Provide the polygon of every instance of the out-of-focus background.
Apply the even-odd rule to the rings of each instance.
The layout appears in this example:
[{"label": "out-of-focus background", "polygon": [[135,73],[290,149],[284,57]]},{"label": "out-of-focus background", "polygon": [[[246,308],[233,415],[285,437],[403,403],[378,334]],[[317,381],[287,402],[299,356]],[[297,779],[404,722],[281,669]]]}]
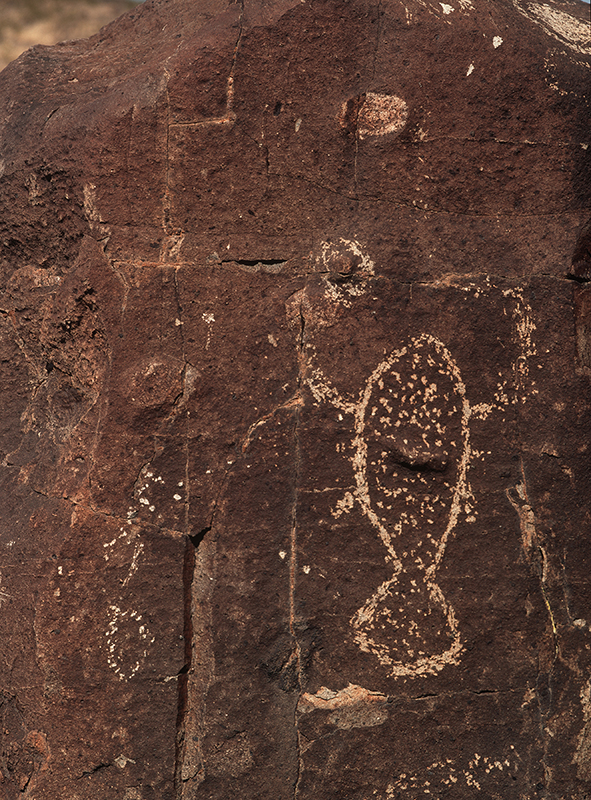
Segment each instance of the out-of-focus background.
[{"label": "out-of-focus background", "polygon": [[31,46],[37,44],[54,44],[60,41],[88,37],[95,33],[104,25],[138,4],[132,0],[0,0],[0,69],[4,68],[7,64]]}]

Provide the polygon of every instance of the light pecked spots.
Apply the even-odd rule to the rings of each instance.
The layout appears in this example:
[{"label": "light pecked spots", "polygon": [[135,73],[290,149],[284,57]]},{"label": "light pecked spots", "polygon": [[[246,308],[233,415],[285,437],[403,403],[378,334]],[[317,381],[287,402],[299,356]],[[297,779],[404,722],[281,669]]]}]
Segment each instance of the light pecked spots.
[{"label": "light pecked spots", "polygon": [[358,131],[361,139],[371,136],[382,136],[399,132],[405,127],[408,116],[408,110],[406,102],[401,98],[397,96],[380,94],[368,92],[358,114]]},{"label": "light pecked spots", "polygon": [[[144,467],[140,474],[140,478],[134,490],[134,494],[139,504],[145,507],[150,513],[154,513],[156,507],[149,497],[151,488],[155,484],[160,484],[164,486],[164,481],[162,477],[156,474],[148,467]],[[133,513],[133,509],[129,509],[128,516]]]},{"label": "light pecked spots", "polygon": [[409,800],[417,800],[425,798],[440,798],[443,792],[459,791],[463,788],[492,796],[489,792],[493,792],[496,798],[501,776],[508,774],[515,779],[525,767],[514,746],[510,745],[501,756],[495,757],[474,753],[472,757],[467,756],[463,764],[449,758],[441,759],[430,764],[426,769],[426,774],[420,774],[407,771],[402,772],[388,785],[384,794],[373,793],[373,800],[394,800],[402,795]]},{"label": "light pecked spots", "polygon": [[351,461],[356,483],[355,493],[347,492],[332,513],[336,517],[349,512],[356,501],[375,529],[385,549],[384,558],[392,570],[392,577],[381,584],[349,621],[360,650],[373,654],[391,675],[410,676],[436,673],[447,664],[457,663],[462,647],[455,614],[436,581],[436,572],[442,560],[447,543],[461,515],[467,514],[475,520],[467,472],[472,456],[469,428],[470,410],[459,368],[442,342],[427,333],[417,337],[382,361],[369,377],[358,402],[346,402],[316,369],[308,383],[317,400],[326,400],[355,418]]},{"label": "light pecked spots", "polygon": [[408,108],[406,102],[398,96],[371,92],[351,98],[343,103],[337,116],[339,124],[347,130],[355,131],[360,139],[364,139],[368,137],[396,134],[403,130],[408,118]]},{"label": "light pecked spots", "polygon": [[202,315],[202,320],[206,323],[207,327],[206,341],[205,345],[205,349],[208,350],[211,342],[212,334],[212,327],[215,322],[215,317],[213,313],[209,312],[204,312]]},{"label": "light pecked spots", "polygon": [[[107,661],[109,666],[115,673],[121,681],[126,681],[134,677],[140,669],[147,656],[150,645],[155,642],[155,638],[151,633],[143,620],[143,616],[134,610],[122,610],[119,606],[112,604],[108,607],[108,620],[107,629],[105,633],[107,645]],[[134,645],[138,642],[143,649],[134,663],[129,664],[128,653],[137,651]]]},{"label": "light pecked spots", "polygon": [[[383,557],[392,576],[380,584],[349,620],[355,642],[361,650],[374,656],[391,676],[415,677],[439,672],[448,665],[458,664],[463,652],[460,622],[438,582],[438,573],[448,543],[460,522],[474,524],[478,515],[468,476],[475,462],[491,455],[477,450],[472,443],[471,425],[496,413],[504,414],[510,404],[521,404],[538,391],[529,376],[531,359],[536,355],[534,315],[519,286],[501,291],[506,301],[505,316],[513,323],[511,373],[499,372],[499,380],[487,402],[470,403],[458,363],[442,341],[428,332],[412,337],[380,361],[356,396],[341,393],[315,361],[314,348],[309,344],[307,384],[316,402],[332,404],[340,420],[351,418],[351,441],[338,441],[336,451],[351,464],[356,487],[348,487],[330,511],[335,520],[358,509],[368,518],[384,548]],[[353,298],[340,295],[334,301],[351,308]],[[487,288],[461,285],[462,292],[487,292]],[[306,310],[306,321],[321,327],[302,302],[297,307]],[[326,300],[333,300],[328,276]]]}]

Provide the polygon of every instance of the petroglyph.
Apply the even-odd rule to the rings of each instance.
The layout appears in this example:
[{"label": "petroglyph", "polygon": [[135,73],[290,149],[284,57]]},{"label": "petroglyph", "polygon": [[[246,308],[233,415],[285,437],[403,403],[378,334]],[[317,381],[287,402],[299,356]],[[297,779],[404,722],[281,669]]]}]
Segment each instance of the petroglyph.
[{"label": "petroglyph", "polygon": [[393,676],[412,676],[435,673],[448,664],[457,663],[462,647],[455,614],[436,581],[436,573],[460,515],[473,518],[473,499],[466,472],[472,459],[469,424],[472,413],[459,368],[441,341],[428,334],[421,334],[380,363],[368,378],[357,402],[344,401],[317,368],[307,383],[317,401],[329,401],[338,409],[353,416],[352,464],[356,485],[335,508],[335,516],[349,512],[355,500],[376,531],[386,551],[385,559],[392,569],[392,577],[380,585],[350,620],[356,642],[363,651],[373,653]]},{"label": "petroglyph", "polygon": [[[476,523],[477,513],[468,475],[472,462],[485,456],[472,447],[470,428],[474,420],[483,420],[513,404],[524,403],[535,390],[528,364],[535,354],[533,312],[519,287],[501,291],[510,304],[502,311],[511,321],[514,355],[510,362],[511,375],[499,371],[499,381],[490,402],[470,403],[459,366],[442,340],[428,332],[413,336],[378,363],[355,399],[343,396],[317,364],[313,342],[307,343],[306,383],[317,403],[329,403],[352,420],[352,439],[348,450],[355,482],[336,503],[331,514],[336,519],[358,507],[373,526],[385,550],[384,559],[392,571],[349,620],[354,640],[362,651],[373,654],[392,676],[417,676],[436,673],[449,664],[457,664],[463,648],[456,614],[436,578],[448,543],[460,520]],[[351,308],[355,298],[367,292],[375,267],[359,243],[343,239],[336,245],[322,245],[322,264],[329,274],[325,279],[325,303],[311,304],[304,289],[292,300],[309,323],[319,329],[335,318],[336,307]],[[356,255],[357,262],[364,265],[363,278],[353,284],[354,292],[348,292],[331,279],[340,269],[343,249]],[[529,525],[522,529],[524,547],[531,546]],[[474,286],[459,286],[462,291],[471,292]],[[295,319],[295,309],[290,306],[287,312]]]},{"label": "petroglyph", "polygon": [[358,114],[358,132],[361,139],[371,136],[380,136],[400,132],[405,126],[408,116],[408,110],[406,102],[401,97],[368,92]]},{"label": "petroglyph", "polygon": [[532,337],[536,327],[533,321],[533,313],[530,304],[525,301],[522,288],[515,288],[502,291],[505,297],[512,297],[516,300],[512,313],[515,324],[516,338],[521,352],[513,364],[515,394],[511,403],[526,402],[528,394],[537,394],[539,390],[535,389],[535,381],[530,380],[529,371],[529,359],[538,353]]},{"label": "petroglyph", "polygon": [[591,45],[589,37],[589,25],[560,9],[544,3],[528,2],[521,0],[512,0],[519,12],[538,25],[550,36],[561,43],[582,54],[591,54]]},{"label": "petroglyph", "polygon": [[[139,670],[148,653],[149,646],[154,643],[155,638],[150,632],[141,614],[132,609],[125,609],[111,601],[107,610],[107,628],[105,634],[107,645],[107,661],[110,668],[116,673],[120,680],[127,680],[133,677]],[[103,545],[104,550],[103,557],[114,568],[128,564],[127,575],[121,580],[121,588],[126,589],[136,574],[144,555],[145,547],[139,536],[139,532],[129,519],[127,526],[120,527],[119,534]],[[142,650],[139,658],[131,665],[126,663],[128,653],[137,653],[137,646],[134,646],[134,640],[140,643]]]},{"label": "petroglyph", "polygon": [[364,139],[368,137],[399,133],[405,127],[408,117],[408,108],[405,100],[395,95],[381,94],[368,92],[362,95],[350,99],[343,103],[338,116],[338,120],[341,126],[355,132],[359,139]]},{"label": "petroglyph", "polygon": [[350,684],[340,691],[334,691],[322,686],[314,695],[306,692],[301,695],[297,708],[298,714],[306,714],[315,711],[323,711],[328,712],[328,722],[338,728],[343,729],[349,729],[355,727],[372,727],[383,724],[388,718],[387,704],[388,697],[378,692],[373,692],[354,684]]},{"label": "petroglyph", "polygon": [[504,491],[509,501],[518,515],[522,539],[522,548],[526,556],[529,557],[533,546],[536,544],[536,520],[534,511],[530,503],[527,493],[525,477],[522,464],[521,468],[523,480],[513,488],[508,488]]},{"label": "petroglyph", "polygon": [[[147,657],[149,646],[154,643],[155,638],[150,632],[143,619],[142,615],[133,610],[123,610],[116,605],[112,604],[108,606],[108,623],[105,635],[107,644],[107,661],[109,666],[117,675],[119,680],[126,681],[134,677]],[[129,642],[139,640],[144,649],[134,664],[125,665],[127,652],[136,652]]]},{"label": "petroglyph", "polygon": [[108,225],[104,224],[99,210],[97,206],[96,195],[96,185],[89,183],[84,185],[83,189],[84,203],[84,210],[86,218],[90,226],[91,231],[99,236],[100,240],[109,239],[111,231]]},{"label": "petroglyph", "polygon": [[485,791],[498,787],[498,780],[504,774],[508,773],[514,778],[521,767],[521,759],[512,744],[501,757],[495,758],[475,753],[468,762],[460,765],[448,758],[433,762],[426,769],[426,775],[409,772],[401,773],[388,787],[383,795],[377,789],[366,800],[393,800],[403,795],[410,800],[428,797],[441,797],[440,792],[446,792],[454,788],[466,787],[479,791]]},{"label": "petroglyph", "polygon": [[[111,541],[104,544],[105,551],[103,556],[106,562],[115,554],[121,558],[121,549],[133,546],[133,550],[127,575],[123,581],[122,586],[126,587],[138,569],[140,557],[144,550],[144,544],[139,539],[137,530],[121,528],[120,534]],[[131,521],[127,524],[131,525]]]}]

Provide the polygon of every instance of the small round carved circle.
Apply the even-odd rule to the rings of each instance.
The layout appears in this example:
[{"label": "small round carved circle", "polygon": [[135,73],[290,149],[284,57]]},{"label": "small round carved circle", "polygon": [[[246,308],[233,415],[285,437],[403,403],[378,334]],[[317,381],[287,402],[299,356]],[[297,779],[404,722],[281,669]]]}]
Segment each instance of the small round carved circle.
[{"label": "small round carved circle", "polygon": [[405,127],[408,117],[408,108],[406,102],[398,96],[368,92],[350,99],[342,104],[338,117],[340,125],[350,131],[356,131],[360,139],[372,136],[379,136],[398,133]]}]

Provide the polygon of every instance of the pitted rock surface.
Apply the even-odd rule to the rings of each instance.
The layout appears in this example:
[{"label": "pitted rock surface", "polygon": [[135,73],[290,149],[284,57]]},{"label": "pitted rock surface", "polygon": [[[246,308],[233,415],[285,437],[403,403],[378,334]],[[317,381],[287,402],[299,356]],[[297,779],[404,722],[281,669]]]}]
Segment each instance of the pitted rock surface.
[{"label": "pitted rock surface", "polygon": [[150,0],[87,40],[31,49],[0,73],[0,275],[0,481],[1,797],[84,800],[246,800],[585,799],[591,790],[590,384],[591,377],[589,28],[587,7],[578,0],[241,1]]}]

